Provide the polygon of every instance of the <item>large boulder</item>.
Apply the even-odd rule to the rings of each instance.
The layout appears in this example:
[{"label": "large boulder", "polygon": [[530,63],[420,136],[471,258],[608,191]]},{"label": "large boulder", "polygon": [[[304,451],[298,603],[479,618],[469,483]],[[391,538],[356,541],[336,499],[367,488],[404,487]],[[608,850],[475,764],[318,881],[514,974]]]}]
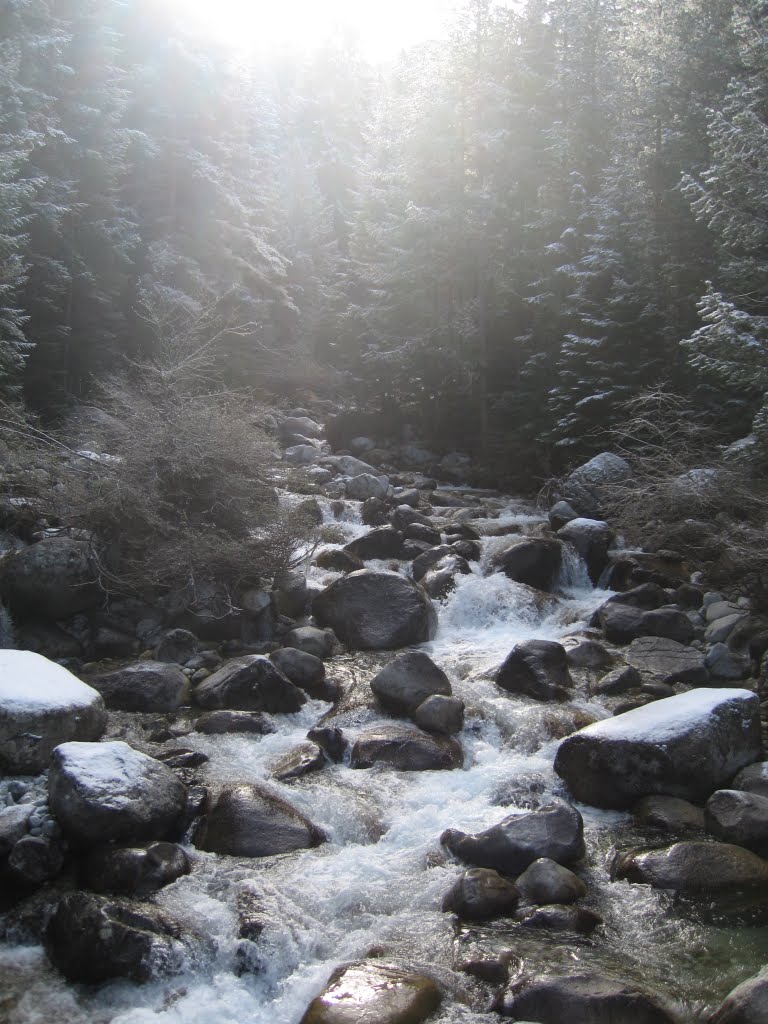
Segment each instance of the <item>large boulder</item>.
[{"label": "large boulder", "polygon": [[313,614],[321,625],[332,627],[339,638],[352,649],[391,649],[426,642],[434,638],[437,626],[437,615],[431,600],[418,584],[393,572],[360,570],[335,581],[314,599]]},{"label": "large boulder", "polygon": [[734,843],[745,847],[764,857],[768,856],[768,797],[733,789],[722,789],[712,794],[704,808],[705,824],[708,832],[727,843]]},{"label": "large boulder", "polygon": [[726,843],[695,841],[682,841],[662,849],[630,851],[618,860],[614,869],[615,877],[635,883],[648,884],[655,888],[661,888],[690,893],[713,892],[729,889],[768,885],[768,863],[759,856],[739,846]]},{"label": "large boulder", "polygon": [[562,546],[560,541],[542,538],[525,538],[515,542],[496,555],[493,560],[493,566],[515,582],[522,583],[542,591],[551,592],[556,588],[559,578],[562,560]]},{"label": "large boulder", "polygon": [[698,689],[661,700],[589,726],[566,738],[559,747],[555,761],[555,769],[577,799],[599,807],[627,809],[643,796],[658,794],[677,796],[696,802],[706,799],[712,791],[728,782],[740,768],[757,760],[761,750],[759,703],[755,694],[743,689]]},{"label": "large boulder", "polygon": [[9,774],[36,774],[47,768],[52,751],[60,744],[72,740],[98,740],[103,733],[106,725],[106,715],[103,698],[95,689],[82,682],[63,667],[38,654],[27,651],[0,650],[0,769]]},{"label": "large boulder", "polygon": [[554,977],[534,978],[524,977],[513,984],[505,994],[500,1008],[502,1015],[520,1021],[530,1020],[545,1024],[650,1024],[679,1024],[681,1019],[661,997],[635,984],[596,974],[586,973]]},{"label": "large boulder", "polygon": [[101,893],[125,894],[133,896],[150,894],[191,871],[190,859],[180,845],[166,842],[155,842],[139,846],[105,844],[90,851],[83,865],[81,874],[86,887]]},{"label": "large boulder", "polygon": [[289,713],[297,711],[306,701],[306,696],[264,655],[247,655],[229,661],[196,687],[193,695],[195,703],[200,707],[207,710],[227,709],[249,711],[264,711],[274,713]]},{"label": "large boulder", "polygon": [[195,843],[200,849],[215,853],[246,857],[262,857],[315,847],[325,841],[323,833],[310,820],[289,804],[260,784],[244,783],[225,786],[216,797],[201,822],[195,836]]},{"label": "large boulder", "polygon": [[473,868],[463,872],[443,898],[442,907],[443,912],[454,912],[463,920],[484,921],[503,916],[511,916],[517,908],[520,896],[515,885],[503,877],[495,870],[484,868]]},{"label": "large boulder", "polygon": [[338,968],[332,975],[322,993],[314,999],[301,1019],[300,1024],[417,1024],[427,1019],[441,1004],[441,991],[432,979],[405,969],[376,961],[365,961]]},{"label": "large boulder", "polygon": [[517,890],[526,902],[539,905],[554,904],[571,904],[586,894],[586,885],[578,876],[568,869],[548,858],[539,858],[529,865],[516,881]]},{"label": "large boulder", "polygon": [[566,501],[582,516],[600,515],[602,502],[612,487],[626,482],[631,478],[632,472],[629,463],[621,457],[609,452],[603,452],[594,457],[586,463],[574,470],[563,480],[559,489],[561,498]]},{"label": "large boulder", "polygon": [[563,801],[557,801],[536,810],[517,815],[510,815],[494,826],[476,835],[468,835],[452,828],[441,835],[441,842],[458,859],[478,867],[492,868],[505,875],[518,875],[537,859],[545,857],[566,865],[584,857],[583,822],[579,811]]},{"label": "large boulder", "polygon": [[447,675],[432,660],[427,654],[421,651],[408,651],[398,655],[371,680],[370,685],[372,690],[385,709],[396,714],[411,716],[419,706],[430,696],[439,695],[451,696],[452,691]]},{"label": "large boulder", "polygon": [[134,749],[122,741],[100,743],[68,742],[57,747],[53,754],[49,776],[49,807],[69,838],[77,842],[88,843],[130,840],[175,838],[181,825],[186,805],[186,788],[171,770],[158,761]]},{"label": "large boulder", "polygon": [[390,490],[390,483],[388,477],[384,475],[377,476],[369,473],[362,473],[345,480],[345,488],[346,496],[353,500],[365,501],[370,498],[385,500]]},{"label": "large boulder", "polygon": [[764,968],[758,974],[742,983],[731,992],[710,1019],[708,1024],[764,1024],[768,1019],[768,968]]},{"label": "large boulder", "polygon": [[645,636],[633,640],[622,654],[626,662],[644,676],[666,683],[682,683],[695,686],[705,685],[709,678],[704,656],[701,651],[670,639]]},{"label": "large boulder", "polygon": [[518,694],[542,701],[567,701],[574,684],[568,669],[567,654],[563,646],[558,643],[544,640],[528,640],[514,647],[498,671],[495,681],[500,687],[513,694]]},{"label": "large boulder", "polygon": [[328,692],[326,680],[324,662],[316,656],[291,647],[285,647],[272,652],[268,657],[290,681],[314,698],[325,699]]},{"label": "large boulder", "polygon": [[342,550],[363,560],[372,559],[404,559],[408,555],[404,549],[404,539],[402,534],[392,526],[382,526],[374,529],[347,544]]},{"label": "large boulder", "polygon": [[0,593],[14,614],[46,620],[67,619],[78,613],[91,609],[98,603],[102,595],[98,584],[89,542],[62,537],[49,537],[15,553],[4,561],[0,570]]},{"label": "large boulder", "polygon": [[184,947],[181,942],[182,932],[177,923],[153,906],[77,892],[72,892],[62,898],[47,925],[44,935],[45,949],[54,966],[71,982],[97,983],[116,978],[126,978],[140,982],[179,971],[183,965]]},{"label": "large boulder", "polygon": [[158,661],[141,661],[120,669],[90,678],[91,684],[103,697],[108,708],[118,710],[159,713],[176,711],[181,705],[189,703],[190,687],[188,678],[177,665]]},{"label": "large boulder", "polygon": [[463,751],[458,741],[447,737],[431,735],[418,729],[407,726],[386,725],[363,730],[352,747],[351,758],[351,768],[369,768],[376,764],[384,764],[402,771],[449,770],[463,767]]}]

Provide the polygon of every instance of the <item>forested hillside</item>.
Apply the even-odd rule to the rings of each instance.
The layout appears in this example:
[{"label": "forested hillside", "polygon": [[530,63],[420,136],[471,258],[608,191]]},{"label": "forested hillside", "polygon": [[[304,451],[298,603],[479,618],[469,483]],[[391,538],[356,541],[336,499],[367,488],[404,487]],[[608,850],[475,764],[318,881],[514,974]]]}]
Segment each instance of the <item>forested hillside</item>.
[{"label": "forested hillside", "polygon": [[765,427],[768,115],[768,52],[765,4],[751,0],[534,0],[515,8],[468,0],[447,39],[416,46],[387,67],[371,67],[349,42],[331,39],[315,51],[250,60],[200,37],[158,0],[5,0],[0,9],[0,333],[3,386],[52,423],[107,373],[149,356],[168,324],[201,326],[216,338],[216,359],[225,378],[259,397],[293,399],[309,387],[417,422],[425,440],[468,451],[491,466],[513,462],[539,479],[606,445],[602,432],[625,419],[627,401],[659,382],[691,399],[694,407],[720,414],[723,442]]}]

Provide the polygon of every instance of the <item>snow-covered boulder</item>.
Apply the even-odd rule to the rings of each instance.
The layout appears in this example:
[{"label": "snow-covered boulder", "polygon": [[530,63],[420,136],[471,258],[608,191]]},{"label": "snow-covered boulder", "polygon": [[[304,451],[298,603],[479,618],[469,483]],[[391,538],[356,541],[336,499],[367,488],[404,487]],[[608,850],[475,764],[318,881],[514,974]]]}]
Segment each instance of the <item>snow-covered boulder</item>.
[{"label": "snow-covered boulder", "polygon": [[101,597],[92,561],[90,545],[86,541],[57,536],[46,538],[18,552],[4,562],[0,574],[0,590],[13,614],[32,615],[37,619],[52,620],[65,619],[93,607]]},{"label": "snow-covered boulder", "polygon": [[186,804],[186,788],[171,770],[160,762],[134,749],[122,741],[100,743],[70,742],[58,746],[53,754],[49,780],[49,807],[68,837],[77,842],[107,842],[115,840],[130,840],[174,838],[181,824]]},{"label": "snow-covered boulder", "polygon": [[12,774],[28,773],[34,774],[47,769],[52,751],[60,744],[72,740],[98,740],[103,733],[106,723],[106,714],[102,697],[96,690],[82,682],[66,669],[42,656],[29,651],[0,650],[0,766],[4,772]]},{"label": "snow-covered boulder", "polygon": [[597,455],[567,476],[560,487],[560,497],[566,501],[582,516],[594,516],[600,513],[602,501],[608,488],[631,478],[632,472],[628,462],[619,456],[608,452],[604,452]]},{"label": "snow-covered boulder", "polygon": [[591,725],[566,738],[559,747],[555,761],[555,769],[577,799],[599,807],[627,809],[643,796],[665,794],[697,802],[704,800],[716,789],[728,783],[739,769],[758,760],[761,750],[759,702],[755,693],[742,689],[717,689],[701,688],[668,698]]}]

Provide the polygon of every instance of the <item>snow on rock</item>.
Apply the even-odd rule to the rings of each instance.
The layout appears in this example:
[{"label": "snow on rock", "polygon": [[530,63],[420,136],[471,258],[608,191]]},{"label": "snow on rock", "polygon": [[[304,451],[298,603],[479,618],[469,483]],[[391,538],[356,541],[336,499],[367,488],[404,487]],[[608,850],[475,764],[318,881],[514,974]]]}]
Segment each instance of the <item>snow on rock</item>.
[{"label": "snow on rock", "polygon": [[62,744],[54,750],[49,778],[49,805],[55,817],[71,839],[84,842],[175,838],[185,809],[186,788],[165,765],[119,741],[101,743],[71,742]]},{"label": "snow on rock", "polygon": [[60,744],[72,740],[97,740],[103,733],[106,723],[106,716],[103,699],[96,690],[82,682],[66,669],[39,654],[28,651],[0,650],[0,769],[11,774],[35,774],[47,769],[52,751]]},{"label": "snow on rock", "polygon": [[595,456],[586,463],[574,470],[562,483],[560,490],[560,497],[569,503],[580,515],[591,517],[599,513],[602,499],[610,486],[627,480],[633,475],[629,464],[621,457],[609,452],[604,452]]},{"label": "snow on rock", "polygon": [[739,769],[759,759],[761,748],[758,697],[748,690],[701,688],[661,700],[589,726],[566,738],[558,749],[554,767],[577,799],[599,807],[628,808],[640,798],[655,794],[675,796],[697,802],[706,799],[710,793],[726,784]]}]

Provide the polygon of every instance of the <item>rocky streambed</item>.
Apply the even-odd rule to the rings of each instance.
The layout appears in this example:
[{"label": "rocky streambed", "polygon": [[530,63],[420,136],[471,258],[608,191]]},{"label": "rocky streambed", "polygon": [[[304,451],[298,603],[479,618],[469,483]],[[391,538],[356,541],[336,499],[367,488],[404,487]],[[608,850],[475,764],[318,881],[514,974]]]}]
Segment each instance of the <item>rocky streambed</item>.
[{"label": "rocky streambed", "polygon": [[[54,660],[29,651],[0,651],[0,857],[2,861],[0,1017],[14,1024],[60,1019],[75,1024],[174,1022],[189,1024],[381,1024],[599,1021],[746,1024],[768,1021],[768,892],[768,773],[763,758],[759,680],[768,627],[743,601],[727,602],[677,572],[673,554],[627,553],[597,515],[601,480],[626,470],[609,455],[581,470],[549,513],[494,492],[438,485],[418,470],[396,476],[361,461],[369,442],[356,438],[351,454],[330,452],[319,425],[299,414],[282,424],[287,457],[318,484],[317,511],[325,538],[302,570],[242,596],[240,637],[212,637],[212,615],[195,634],[161,618],[124,627],[120,660]],[[61,641],[78,630],[59,617],[36,632]],[[14,578],[30,579],[19,563],[6,575],[5,592],[12,605]],[[39,580],[40,588],[68,585],[64,570]],[[60,594],[40,602],[62,614]],[[33,544],[14,558],[42,558]]]}]

